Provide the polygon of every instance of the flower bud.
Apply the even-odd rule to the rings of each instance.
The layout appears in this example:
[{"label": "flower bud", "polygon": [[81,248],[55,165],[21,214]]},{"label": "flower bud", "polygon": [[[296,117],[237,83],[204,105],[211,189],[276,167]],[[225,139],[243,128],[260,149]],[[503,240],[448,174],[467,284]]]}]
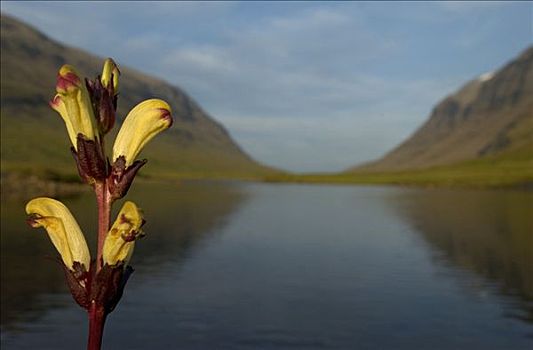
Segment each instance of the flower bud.
[{"label": "flower bud", "polygon": [[118,93],[118,81],[120,74],[120,72],[115,62],[111,58],[107,58],[104,63],[102,74],[100,79],[102,84],[104,88],[108,89],[112,88],[114,93],[112,94],[115,95]]},{"label": "flower bud", "polygon": [[50,102],[50,106],[59,113],[65,123],[69,137],[73,146],[77,149],[77,135],[82,134],[86,139],[95,140],[97,133],[95,119],[92,104],[86,87],[72,66],[65,65],[60,68],[57,78],[56,90],[57,94]]},{"label": "flower bud", "polygon": [[118,78],[120,73],[116,65],[112,59],[108,58],[104,63],[102,75],[93,80],[87,80],[86,84],[92,103],[100,135],[105,135],[112,129],[115,122],[115,116],[117,107],[118,89]]},{"label": "flower bud", "polygon": [[125,167],[129,167],[133,162],[144,146],[155,136],[162,131],[170,127],[172,124],[171,110],[169,105],[165,101],[158,99],[150,99],[140,103],[131,110],[126,117],[117,135],[113,148],[113,161],[117,161],[120,156],[124,156],[125,160]]},{"label": "flower bud", "polygon": [[90,266],[90,255],[88,247],[83,234],[78,224],[67,207],[60,202],[54,199],[43,197],[33,199],[26,204],[26,212],[29,216],[28,223],[33,227],[44,227],[46,230],[53,244],[61,256],[64,264],[70,271],[79,271],[77,265],[81,264],[83,270],[88,271]]},{"label": "flower bud", "polygon": [[104,265],[114,266],[122,262],[126,266],[133,252],[135,240],[145,235],[141,230],[141,227],[144,223],[141,210],[131,201],[126,201],[120,211],[116,220],[105,238],[103,249],[103,259]]}]

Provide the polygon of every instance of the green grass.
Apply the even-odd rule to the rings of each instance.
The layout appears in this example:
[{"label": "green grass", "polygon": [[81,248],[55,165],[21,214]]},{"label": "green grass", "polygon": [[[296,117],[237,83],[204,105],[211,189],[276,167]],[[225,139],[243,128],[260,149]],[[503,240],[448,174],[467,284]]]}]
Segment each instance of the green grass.
[{"label": "green grass", "polygon": [[382,172],[360,172],[329,174],[305,174],[299,175],[287,174],[267,176],[264,181],[273,182],[351,184],[385,184],[410,185],[430,187],[435,186],[484,188],[491,187],[502,187],[531,186],[533,182],[533,147],[528,146],[494,157],[474,160],[446,166],[442,166],[419,170]]},{"label": "green grass", "polygon": [[[43,179],[65,182],[78,181],[77,171],[70,152],[70,143],[64,125],[58,116],[52,115],[44,123],[42,119],[22,116],[18,118],[2,118],[1,131],[1,166],[3,174],[12,173],[23,175],[35,175]],[[141,171],[139,175],[147,179],[259,179],[273,171],[244,158],[241,153],[233,152],[208,145],[200,140],[191,145],[185,145],[177,144],[175,136],[162,134],[148,144],[139,157],[149,159],[148,163]],[[108,154],[110,154],[114,135],[107,137]]]},{"label": "green grass", "polygon": [[[520,148],[495,156],[447,166],[436,167],[422,170],[371,173],[367,172],[308,174],[293,174],[281,172],[267,171],[263,168],[251,169],[249,162],[243,161],[242,156],[199,144],[192,147],[176,144],[171,135],[163,135],[160,140],[149,144],[141,156],[148,158],[149,162],[140,173],[141,178],[153,180],[208,179],[232,179],[257,180],[271,182],[311,183],[376,184],[392,184],[428,186],[497,187],[528,185],[533,184],[533,144],[528,144]],[[3,173],[15,173],[23,175],[35,175],[44,179],[63,182],[79,182],[75,166],[69,150],[70,145],[64,126],[58,116],[53,122],[41,123],[39,118],[21,117],[6,119],[2,118],[1,137],[1,165]]]}]

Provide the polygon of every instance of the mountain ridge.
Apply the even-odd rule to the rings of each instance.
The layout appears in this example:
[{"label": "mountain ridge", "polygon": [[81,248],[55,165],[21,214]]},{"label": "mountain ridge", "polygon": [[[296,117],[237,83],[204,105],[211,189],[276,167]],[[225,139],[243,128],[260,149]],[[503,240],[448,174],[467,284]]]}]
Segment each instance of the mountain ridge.
[{"label": "mountain ridge", "polygon": [[370,171],[397,171],[423,169],[490,157],[494,157],[507,152],[513,152],[523,149],[526,153],[530,147],[533,155],[533,46],[527,48],[517,57],[496,71],[484,74],[477,78],[468,82],[456,91],[447,96],[434,107],[427,120],[408,138],[378,160],[348,169],[347,172]]},{"label": "mountain ridge", "polygon": [[[61,65],[67,63],[72,65],[84,76],[92,77],[100,72],[104,59],[80,49],[71,47],[56,41],[45,34],[13,17],[2,13],[1,18],[1,74],[1,93],[2,171],[30,171],[35,165],[37,172],[69,174],[73,164],[69,154],[66,132],[58,115],[48,107],[48,102],[54,93],[56,73]],[[119,63],[121,74],[117,119],[119,123],[131,108],[144,99],[156,97],[166,100],[173,108],[174,126],[149,144],[141,156],[149,159],[151,164],[142,173],[151,176],[230,177],[252,177],[273,171],[273,169],[256,162],[234,141],[222,124],[214,119],[180,88],[162,80],[123,65]],[[30,136],[33,128],[39,130],[41,142]],[[57,164],[52,166],[50,159]],[[119,129],[115,127],[114,134]]]}]

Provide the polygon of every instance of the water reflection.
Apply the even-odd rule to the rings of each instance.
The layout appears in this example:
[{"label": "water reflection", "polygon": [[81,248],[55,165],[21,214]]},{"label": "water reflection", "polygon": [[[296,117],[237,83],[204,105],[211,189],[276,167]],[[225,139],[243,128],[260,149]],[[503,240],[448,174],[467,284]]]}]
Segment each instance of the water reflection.
[{"label": "water reflection", "polygon": [[[143,228],[148,236],[136,244],[136,250],[131,262],[133,266],[138,265],[143,267],[139,273],[151,273],[158,270],[161,263],[169,263],[173,266],[176,260],[181,260],[191,252],[191,248],[201,242],[203,238],[219,232],[218,228],[228,222],[232,214],[244,203],[247,196],[242,187],[213,182],[189,182],[170,192],[168,185],[137,186],[128,196],[128,200],[132,200],[139,204],[143,209],[147,222]],[[115,208],[117,213],[122,204],[117,204]]]},{"label": "water reflection", "polygon": [[[143,184],[132,190],[128,198],[139,204],[144,210],[147,221],[145,228],[147,236],[137,244],[132,264],[139,267],[135,273],[141,275],[159,270],[161,264],[171,262],[176,268],[176,260],[183,260],[195,245],[214,232],[218,226],[224,224],[227,216],[237,209],[245,198],[244,192],[234,186],[204,183],[200,185],[191,184],[174,186],[150,184]],[[24,200],[3,200],[1,207],[1,322],[2,330],[15,330],[18,326],[41,316],[46,310],[64,306],[71,306],[70,298],[51,298],[50,295],[67,293],[62,270],[58,267],[53,259],[57,255],[44,230],[34,230],[25,225]],[[63,199],[83,228],[92,249],[95,245],[96,219],[97,215],[92,194],[86,193],[76,197]],[[120,203],[115,206],[116,212],[120,207]]]},{"label": "water reflection", "polygon": [[[533,264],[531,260],[531,197],[522,193],[473,191],[417,190],[401,188],[249,184],[221,185],[202,183],[175,187],[150,185],[137,186],[129,197],[144,207],[148,220],[146,238],[140,242],[132,262],[137,268],[117,312],[113,313],[106,328],[105,347],[113,349],[165,349],[268,349],[291,348],[314,349],[530,349],[533,342],[531,316],[531,283]],[[86,317],[63,290],[63,278],[41,257],[52,249],[46,234],[24,227],[23,203],[5,209],[1,228],[12,226],[2,244],[2,258],[17,269],[2,277],[2,307],[10,311],[2,325],[1,349],[82,349],[86,336]],[[94,224],[96,215],[90,194],[67,202],[84,226]],[[33,266],[41,276],[34,282]],[[3,291],[12,286],[9,297]],[[28,307],[26,296],[34,300]],[[514,319],[504,317],[511,311]]]},{"label": "water reflection", "polygon": [[[434,189],[436,190],[415,190],[396,193],[391,201],[396,209],[424,239],[434,251],[437,263],[444,263],[463,270],[472,271],[485,278],[489,285],[514,303],[513,311],[506,310],[507,315],[533,324],[533,193],[514,191],[467,191]],[[469,288],[480,288],[467,279]]]}]

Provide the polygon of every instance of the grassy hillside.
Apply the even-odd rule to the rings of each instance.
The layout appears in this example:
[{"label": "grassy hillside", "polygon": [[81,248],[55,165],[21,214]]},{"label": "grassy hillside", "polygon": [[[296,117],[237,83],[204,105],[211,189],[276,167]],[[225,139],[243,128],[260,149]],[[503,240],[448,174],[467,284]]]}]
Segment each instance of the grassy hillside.
[{"label": "grassy hillside", "polygon": [[533,142],[521,147],[493,156],[442,166],[438,166],[422,169],[391,171],[382,171],[348,172],[337,174],[272,175],[266,177],[267,181],[274,182],[350,184],[380,185],[384,184],[407,185],[431,187],[436,186],[483,188],[490,187],[504,187],[533,188]]},{"label": "grassy hillside", "polygon": [[[83,75],[92,77],[100,72],[103,60],[84,51],[62,45],[34,29],[12,18],[1,15],[1,165],[3,174],[14,172],[37,175],[51,178],[76,179],[74,164],[69,151],[70,146],[64,124],[58,115],[48,107],[48,102],[55,92],[55,78],[59,67],[65,63],[73,64]],[[233,177],[256,178],[273,171],[253,160],[233,141],[223,126],[214,120],[180,89],[162,81],[125,67],[121,66],[120,96],[118,114],[119,122],[136,103],[148,98],[157,97],[166,100],[172,106],[174,121],[173,127],[147,145],[141,156],[149,159],[149,163],[140,173],[145,176],[160,177]],[[107,146],[111,146],[114,135],[109,135]]]},{"label": "grassy hillside", "polygon": [[[17,119],[7,118],[2,117],[1,134],[1,163],[2,173],[15,172],[25,174],[34,174],[44,178],[63,180],[78,180],[75,165],[69,150],[70,145],[63,123],[58,119],[44,125],[34,118],[23,116]],[[273,171],[245,159],[238,153],[227,152],[224,148],[219,149],[208,144],[204,145],[197,142],[193,144],[182,141],[171,132],[157,136],[157,140],[149,144],[141,156],[149,159],[149,164],[141,171],[141,176],[163,178],[258,178]],[[114,136],[109,136],[111,142]]]},{"label": "grassy hillside", "polygon": [[529,145],[533,142],[533,47],[530,47],[503,67],[469,82],[456,92],[448,96],[436,105],[428,119],[411,137],[377,161],[351,169],[355,172],[366,171],[393,171],[419,169],[455,164],[461,162],[506,154]]},{"label": "grassy hillside", "polygon": [[300,176],[273,176],[272,181],[284,177],[293,181],[379,184],[401,184],[431,186],[463,186],[476,187],[519,186],[533,188],[533,47],[531,47],[500,69],[469,82],[456,92],[442,100],[433,110],[427,121],[408,139],[379,160],[352,168],[340,174],[320,174]]}]

